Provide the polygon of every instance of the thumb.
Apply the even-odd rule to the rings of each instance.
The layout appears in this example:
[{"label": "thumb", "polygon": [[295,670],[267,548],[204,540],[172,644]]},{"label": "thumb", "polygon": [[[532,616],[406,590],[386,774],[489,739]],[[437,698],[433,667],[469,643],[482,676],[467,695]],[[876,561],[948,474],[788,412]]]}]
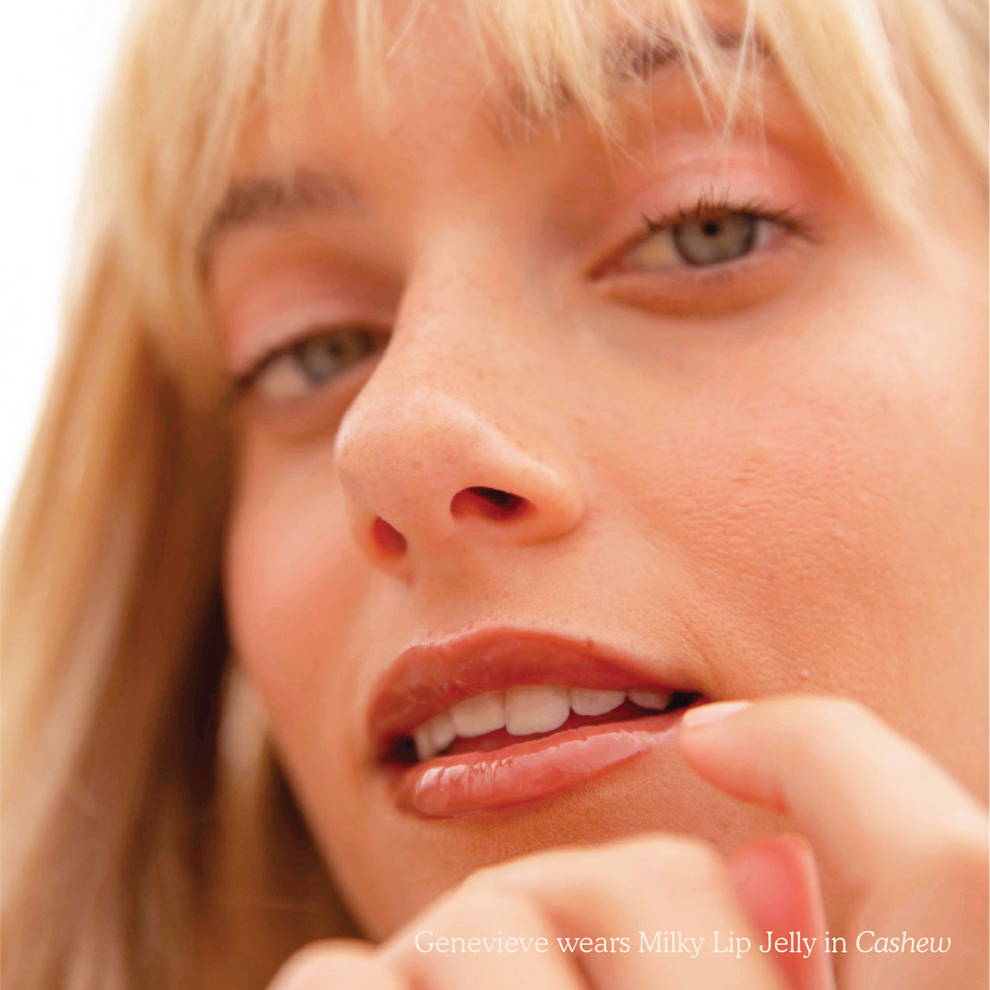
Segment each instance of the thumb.
[{"label": "thumb", "polygon": [[[772,950],[768,955],[774,959],[791,990],[834,990],[835,985],[830,962],[824,950],[825,917],[817,868],[810,844],[799,836],[785,835],[754,841],[728,856],[727,864],[736,894],[749,915],[762,941],[770,931],[774,940],[781,936],[787,939],[787,951]],[[793,943],[799,951],[791,952],[791,932],[800,933],[801,944]]]}]

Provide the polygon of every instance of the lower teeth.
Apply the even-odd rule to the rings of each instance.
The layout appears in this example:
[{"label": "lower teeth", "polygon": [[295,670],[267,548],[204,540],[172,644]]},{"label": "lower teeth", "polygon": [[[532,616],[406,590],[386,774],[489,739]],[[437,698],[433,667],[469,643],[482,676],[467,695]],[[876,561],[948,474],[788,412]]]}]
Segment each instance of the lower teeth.
[{"label": "lower teeth", "polygon": [[[663,708],[652,707],[652,702],[660,696],[656,693],[643,691],[640,700],[647,704],[641,704],[633,700],[634,692],[629,692],[630,696],[625,704],[627,711],[632,717],[615,719],[623,705],[607,713],[608,717],[602,716],[587,724],[600,724],[612,721],[627,721],[641,716],[672,712],[686,707],[698,699],[700,695],[690,692],[673,692]],[[388,760],[403,764],[414,764],[420,762],[416,756],[415,744],[411,736],[405,736],[395,741],[389,751]],[[461,737],[457,737],[447,746],[435,756],[445,756]],[[548,735],[553,733],[534,733],[533,736]],[[483,738],[479,735],[475,740]],[[520,740],[527,738],[520,736]]]}]

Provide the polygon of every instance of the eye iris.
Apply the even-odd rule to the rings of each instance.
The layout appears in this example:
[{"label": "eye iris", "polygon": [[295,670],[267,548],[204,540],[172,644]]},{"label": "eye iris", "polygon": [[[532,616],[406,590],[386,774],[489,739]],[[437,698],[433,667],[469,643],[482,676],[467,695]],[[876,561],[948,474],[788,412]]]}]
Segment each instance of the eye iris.
[{"label": "eye iris", "polygon": [[370,331],[359,328],[344,330],[302,342],[297,347],[297,358],[302,369],[309,380],[316,384],[321,384],[329,380],[349,365],[373,353],[376,347],[375,337]]},{"label": "eye iris", "polygon": [[676,225],[672,229],[672,239],[677,252],[686,263],[694,265],[713,264],[732,260],[745,254],[752,249],[755,239],[758,221],[756,217],[741,212],[714,219],[709,219]]}]

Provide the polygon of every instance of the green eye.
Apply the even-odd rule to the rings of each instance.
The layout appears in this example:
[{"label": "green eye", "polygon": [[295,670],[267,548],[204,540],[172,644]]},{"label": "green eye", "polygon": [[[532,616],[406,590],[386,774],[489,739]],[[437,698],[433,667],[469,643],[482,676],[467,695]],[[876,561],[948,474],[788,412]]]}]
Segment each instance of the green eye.
[{"label": "green eye", "polygon": [[373,334],[362,328],[337,331],[331,334],[311,338],[300,342],[293,347],[292,352],[297,359],[301,369],[308,379],[315,384],[323,384],[376,350],[377,342]]},{"label": "green eye", "polygon": [[736,213],[719,218],[701,220],[676,225],[671,230],[673,245],[683,261],[692,265],[709,265],[735,260],[751,251],[755,243],[759,220],[752,215]]},{"label": "green eye", "polygon": [[331,381],[380,349],[383,343],[376,334],[364,327],[334,329],[324,333],[309,335],[268,357],[257,372],[251,376],[251,384],[265,398],[276,401],[298,398]]},{"label": "green eye", "polygon": [[730,263],[770,243],[784,232],[798,230],[797,224],[783,211],[773,213],[756,208],[728,208],[722,204],[712,205],[701,202],[689,215],[682,212],[655,221],[643,216],[649,232],[624,254],[624,267],[653,271],[687,266],[704,267]]}]

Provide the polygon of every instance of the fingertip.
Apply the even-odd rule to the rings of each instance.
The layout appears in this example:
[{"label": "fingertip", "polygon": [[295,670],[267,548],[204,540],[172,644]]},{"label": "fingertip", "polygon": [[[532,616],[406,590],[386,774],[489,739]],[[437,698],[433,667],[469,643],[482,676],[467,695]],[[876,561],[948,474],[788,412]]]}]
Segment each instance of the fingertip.
[{"label": "fingertip", "polygon": [[683,713],[678,730],[678,744],[690,763],[694,764],[694,751],[702,754],[709,748],[704,742],[714,744],[716,752],[720,749],[719,740],[724,722],[751,707],[753,703],[744,699],[709,703],[690,708]]},{"label": "fingertip", "polygon": [[730,701],[716,702],[698,706],[685,711],[681,723],[682,727],[688,729],[696,729],[719,722],[730,716],[751,706],[752,702],[744,700],[734,700]]}]

